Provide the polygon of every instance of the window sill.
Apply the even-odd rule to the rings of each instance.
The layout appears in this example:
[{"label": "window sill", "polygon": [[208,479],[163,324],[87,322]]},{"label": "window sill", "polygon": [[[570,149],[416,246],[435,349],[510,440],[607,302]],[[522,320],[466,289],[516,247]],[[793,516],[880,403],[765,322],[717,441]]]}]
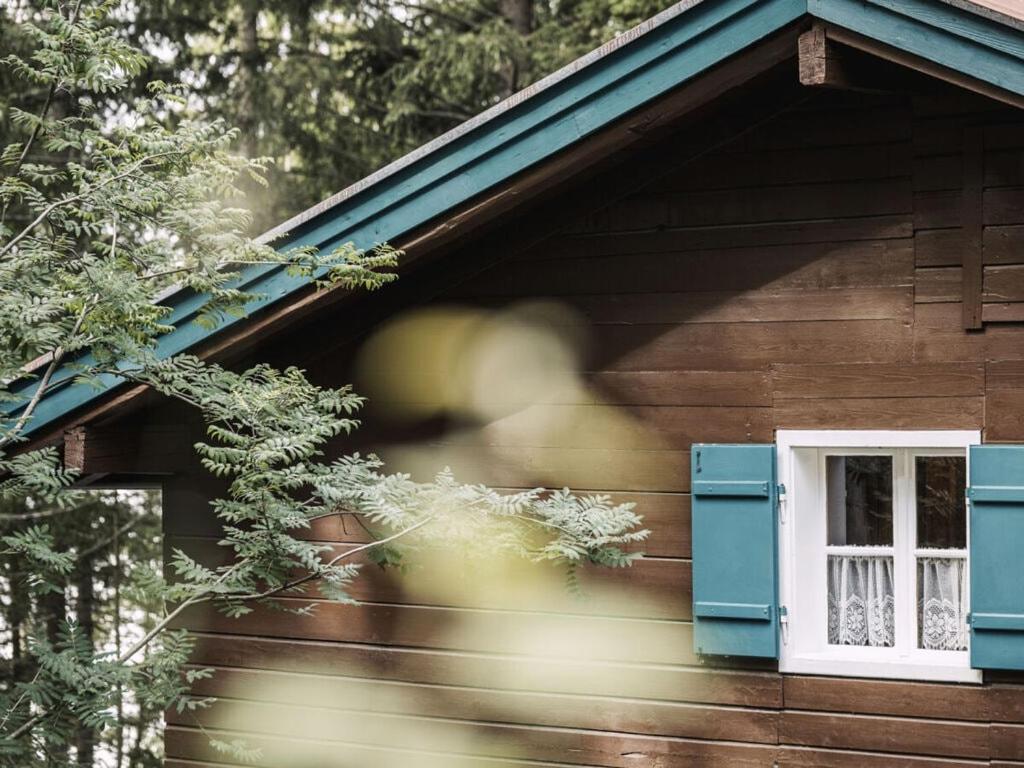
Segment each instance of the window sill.
[{"label": "window sill", "polygon": [[[962,660],[948,661],[943,659],[927,660],[888,660],[843,658],[833,654],[808,654],[786,657],[780,660],[780,672],[787,673],[848,677],[967,683],[980,684],[982,680],[982,670],[969,667]],[[943,656],[948,654],[937,652]]]}]

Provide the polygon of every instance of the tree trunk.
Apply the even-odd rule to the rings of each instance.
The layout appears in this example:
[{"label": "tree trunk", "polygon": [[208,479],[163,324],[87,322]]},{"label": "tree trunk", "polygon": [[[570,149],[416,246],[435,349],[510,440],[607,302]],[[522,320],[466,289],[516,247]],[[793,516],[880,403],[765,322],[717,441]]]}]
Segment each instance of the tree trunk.
[{"label": "tree trunk", "polygon": [[533,4],[535,0],[500,0],[499,9],[501,14],[518,34],[525,36],[532,31],[534,11]]},{"label": "tree trunk", "polygon": [[[75,608],[78,628],[86,639],[90,648],[94,648],[95,627],[94,622],[95,597],[93,575],[93,557],[86,557],[79,561],[76,575],[77,599]],[[97,733],[91,728],[80,724],[76,737],[77,767],[82,768],[93,768]]]},{"label": "tree trunk", "polygon": [[[532,31],[534,15],[534,0],[499,0],[499,12],[520,38],[525,38]],[[524,40],[519,40],[512,48],[502,74],[505,81],[505,97],[509,96],[518,91],[525,83],[521,82],[522,74],[525,69],[526,45]]]},{"label": "tree trunk", "polygon": [[[65,591],[48,593],[40,598],[37,605],[48,642],[55,647],[61,643],[62,630],[67,619],[66,613],[67,605]],[[53,745],[50,749],[50,760],[57,765],[62,765],[68,762],[68,746],[63,745]]]},{"label": "tree trunk", "polygon": [[254,0],[243,0],[241,6],[242,16],[238,31],[237,47],[239,67],[237,77],[238,98],[237,105],[237,124],[241,134],[240,149],[246,157],[256,157],[258,147],[257,140],[258,120],[256,104],[256,96],[258,85],[259,58],[258,23],[260,4]]}]

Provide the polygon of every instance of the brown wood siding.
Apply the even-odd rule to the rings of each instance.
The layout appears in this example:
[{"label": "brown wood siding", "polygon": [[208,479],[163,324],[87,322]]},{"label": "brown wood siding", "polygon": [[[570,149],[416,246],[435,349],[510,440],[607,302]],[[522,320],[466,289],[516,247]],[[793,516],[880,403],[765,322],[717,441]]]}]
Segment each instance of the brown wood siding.
[{"label": "brown wood siding", "polygon": [[[379,426],[373,417],[403,403],[384,400],[368,413],[364,437],[396,466],[421,471],[450,464],[460,477],[510,489],[562,484],[635,502],[652,534],[643,560],[623,571],[584,570],[582,600],[566,594],[556,574],[539,589],[479,590],[471,563],[402,575],[369,567],[356,588],[359,608],[291,597],[286,607],[317,606],[311,615],[262,610],[236,620],[196,610],[184,622],[199,634],[193,663],[217,670],[196,692],[220,698],[208,710],[167,716],[168,767],[224,765],[199,726],[223,739],[244,738],[273,766],[357,765],[498,768],[502,766],[945,768],[1024,765],[1024,688],[1011,678],[979,686],[778,675],[774,663],[700,660],[692,653],[690,615],[689,446],[694,441],[769,442],[777,428],[983,428],[986,441],[1024,441],[1024,329],[1010,321],[967,334],[962,327],[960,227],[963,125],[986,123],[984,320],[1024,320],[1024,131],[1006,128],[1013,115],[978,98],[949,94],[910,98],[824,93],[618,203],[570,222],[564,232],[449,287],[432,304],[458,303],[488,311],[543,297],[570,307],[566,333],[588,336],[584,389],[555,390],[479,429]],[[216,561],[215,535],[203,502],[214,486],[186,474],[170,482],[166,495],[167,543]],[[327,383],[346,383],[353,371],[348,341],[291,359]],[[351,518],[319,521],[308,536],[337,546],[365,540]],[[553,575],[510,570],[509,585]],[[398,366],[390,375],[416,377]]]},{"label": "brown wood siding", "polygon": [[[964,263],[976,265],[978,245],[963,221],[973,205],[980,206],[981,256],[980,290],[981,316],[984,322],[1024,321],[1024,124],[1016,114],[982,108],[974,99],[918,99],[913,165],[915,249],[915,301],[922,303],[959,303],[963,294]],[[980,158],[975,158],[964,144],[965,136],[970,144],[979,144]],[[980,190],[980,200],[972,200]]]}]

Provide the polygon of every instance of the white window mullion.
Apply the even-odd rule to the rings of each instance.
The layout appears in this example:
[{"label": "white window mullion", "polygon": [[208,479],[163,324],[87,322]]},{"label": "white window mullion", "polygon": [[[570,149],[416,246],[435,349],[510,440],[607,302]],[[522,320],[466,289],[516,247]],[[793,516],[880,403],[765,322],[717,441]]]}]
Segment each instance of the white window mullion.
[{"label": "white window mullion", "polygon": [[917,524],[917,499],[916,452],[908,449],[907,454],[909,496],[908,497],[908,506],[910,522],[910,536],[908,540],[908,573],[910,586],[908,604],[908,612],[911,628],[910,649],[915,653],[918,649],[918,641],[919,629],[918,625],[917,546],[918,539]]},{"label": "white window mullion", "polygon": [[907,657],[913,648],[914,617],[910,608],[913,583],[908,576],[911,572],[912,558],[908,556],[912,548],[912,516],[909,512],[911,506],[912,490],[910,486],[908,452],[904,450],[896,450],[894,457],[894,467],[893,490],[894,533],[895,615],[895,642],[897,655]]}]

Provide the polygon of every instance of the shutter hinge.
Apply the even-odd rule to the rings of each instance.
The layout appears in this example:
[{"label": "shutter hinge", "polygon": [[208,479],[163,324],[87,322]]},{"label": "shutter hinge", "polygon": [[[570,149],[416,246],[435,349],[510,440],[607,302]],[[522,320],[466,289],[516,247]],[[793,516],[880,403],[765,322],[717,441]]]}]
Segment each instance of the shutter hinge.
[{"label": "shutter hinge", "polygon": [[788,617],[788,611],[786,605],[782,605],[778,607],[779,621],[781,629],[782,640],[784,645],[788,645],[788,636],[789,632],[788,627],[789,622]]},{"label": "shutter hinge", "polygon": [[780,523],[786,523],[785,509],[786,493],[786,488],[784,484],[780,483],[777,486],[777,503],[780,516]]}]

